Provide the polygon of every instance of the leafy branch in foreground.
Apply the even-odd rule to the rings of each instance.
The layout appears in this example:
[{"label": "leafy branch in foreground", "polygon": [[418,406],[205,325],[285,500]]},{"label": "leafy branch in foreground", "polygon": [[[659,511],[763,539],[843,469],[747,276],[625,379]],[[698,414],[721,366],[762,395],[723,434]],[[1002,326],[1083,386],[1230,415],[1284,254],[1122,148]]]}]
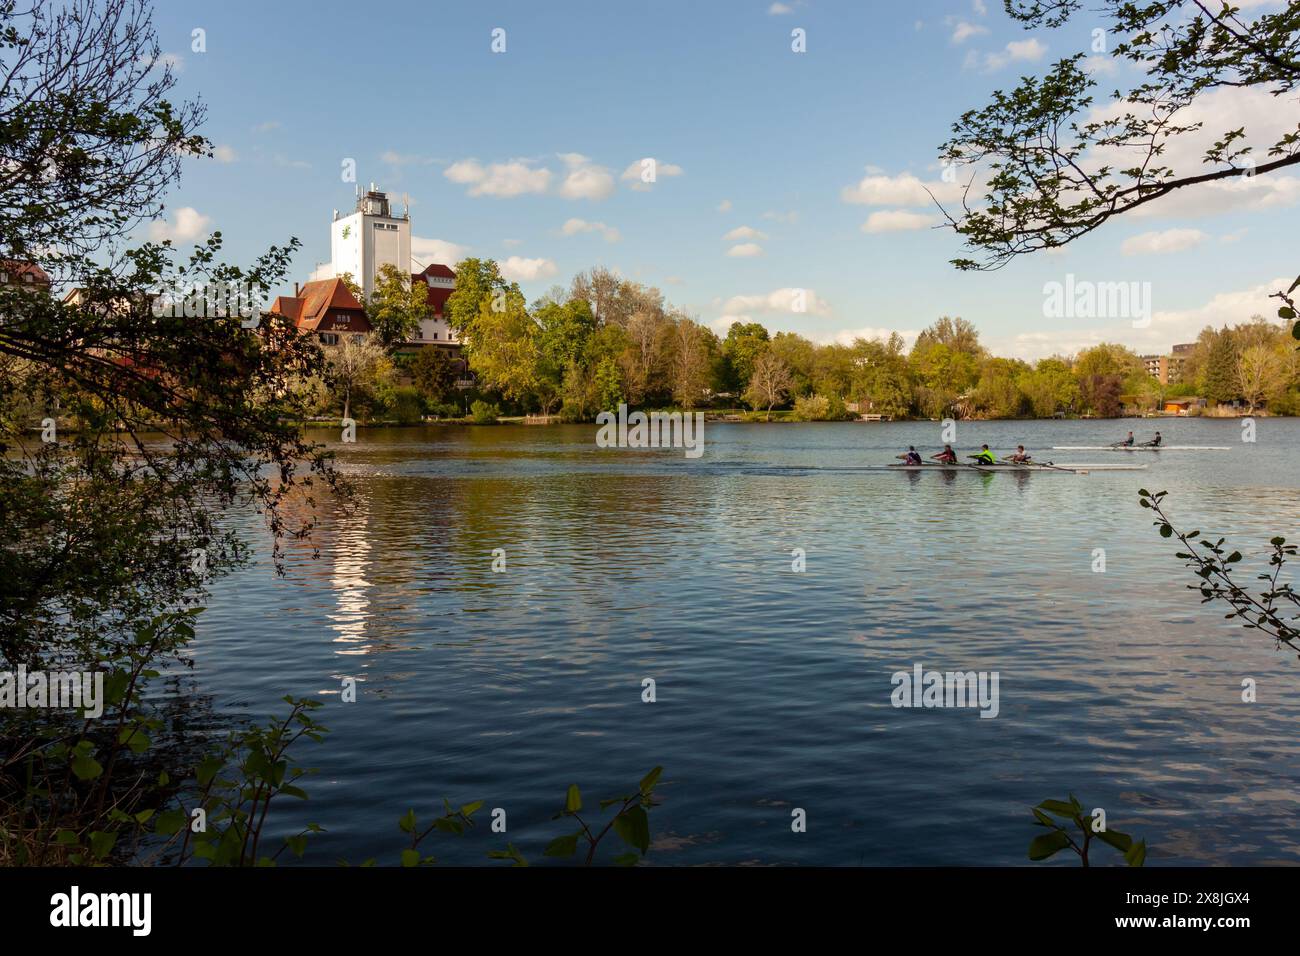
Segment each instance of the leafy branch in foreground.
[{"label": "leafy branch in foreground", "polygon": [[[592,865],[599,844],[612,828],[629,846],[640,851],[641,857],[647,853],[650,840],[648,809],[653,806],[651,795],[662,773],[662,767],[656,766],[641,780],[636,793],[599,801],[602,813],[612,805],[619,805],[618,812],[597,834],[580,814],[583,804],[578,785],[569,786],[564,809],[552,818],[571,817],[581,826],[578,831],[552,840],[544,852],[547,856],[565,858],[572,857],[578,849],[579,842],[585,840],[587,851],[584,864]],[[613,862],[619,865],[631,866],[636,864],[639,856],[630,852],[615,857]]]},{"label": "leafy branch in foreground", "polygon": [[[1029,847],[1028,854],[1030,860],[1037,861],[1048,859],[1061,850],[1069,848],[1079,856],[1083,867],[1089,867],[1089,852],[1092,839],[1098,839],[1121,852],[1130,868],[1144,866],[1146,851],[1146,840],[1134,841],[1129,835],[1104,828],[1096,829],[1097,821],[1086,821],[1083,806],[1072,793],[1068,802],[1048,799],[1031,809],[1037,826],[1044,827],[1051,831],[1034,838]],[[1067,827],[1052,818],[1057,817],[1075,825],[1079,833],[1077,841]]]},{"label": "leafy branch in foreground", "polygon": [[[648,850],[650,839],[648,811],[653,806],[652,793],[662,773],[662,767],[656,766],[641,780],[635,793],[599,801],[601,812],[617,804],[619,808],[613,818],[597,831],[582,817],[583,801],[577,784],[568,787],[564,808],[551,819],[572,818],[579,826],[578,831],[553,839],[544,850],[545,857],[572,858],[584,842],[586,850],[584,865],[594,864],[598,846],[611,829],[643,857]],[[514,866],[527,866],[529,861],[510,843],[505,851],[493,851],[488,854],[489,858],[514,860]],[[634,851],[615,856],[612,863],[623,866],[634,866],[640,858]]]},{"label": "leafy branch in foreground", "polygon": [[1175,528],[1161,503],[1168,493],[1163,491],[1154,493],[1142,488],[1139,492],[1141,506],[1153,510],[1157,518],[1154,524],[1165,538],[1176,537],[1187,550],[1176,553],[1201,579],[1201,583],[1188,585],[1189,589],[1199,590],[1204,604],[1215,600],[1227,602],[1233,609],[1225,618],[1239,618],[1244,628],[1260,630],[1274,638],[1278,645],[1285,644],[1300,657],[1300,596],[1289,583],[1278,581],[1288,559],[1296,557],[1298,548],[1279,535],[1270,539],[1269,570],[1256,576],[1265,586],[1259,593],[1253,593],[1236,582],[1233,567],[1242,560],[1242,552],[1225,548],[1225,539],[1194,541],[1201,535],[1199,530],[1184,532]]}]

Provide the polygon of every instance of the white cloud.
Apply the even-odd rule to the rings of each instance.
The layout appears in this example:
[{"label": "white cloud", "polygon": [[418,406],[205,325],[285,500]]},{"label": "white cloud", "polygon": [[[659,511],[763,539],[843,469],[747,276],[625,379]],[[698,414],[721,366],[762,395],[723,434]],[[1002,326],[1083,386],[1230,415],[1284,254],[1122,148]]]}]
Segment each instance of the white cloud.
[{"label": "white cloud", "polygon": [[503,245],[509,248],[517,247],[523,240],[512,238],[508,238],[501,241]]},{"label": "white cloud", "polygon": [[512,255],[499,265],[502,276],[512,281],[527,282],[551,277],[556,275],[558,271],[556,264],[552,260],[543,258],[528,259]]},{"label": "white cloud", "polygon": [[743,258],[759,257],[763,255],[763,249],[758,243],[743,243],[730,248],[726,254],[728,257]]},{"label": "white cloud", "polygon": [[213,150],[213,158],[217,161],[226,164],[232,163],[237,159],[237,155],[232,147],[223,144],[215,146]]},{"label": "white cloud", "polygon": [[403,154],[390,150],[384,152],[380,158],[382,162],[393,166],[420,165],[428,164],[435,161],[431,158],[415,154]]},{"label": "white cloud", "polygon": [[411,249],[414,271],[421,271],[432,262],[453,266],[468,254],[469,247],[444,240],[411,236]]},{"label": "white cloud", "polygon": [[792,224],[798,220],[798,212],[792,210],[784,213],[773,211],[764,212],[762,218],[788,224]]},{"label": "white cloud", "polygon": [[1196,229],[1174,229],[1147,232],[1125,239],[1121,246],[1121,252],[1127,256],[1173,253],[1195,247],[1209,238],[1206,233]]},{"label": "white cloud", "polygon": [[735,316],[737,321],[747,321],[747,314],[754,312],[769,312],[802,313],[825,316],[831,313],[829,304],[817,296],[814,290],[788,287],[775,290],[765,294],[732,296],[722,305],[723,315]]},{"label": "white cloud", "polygon": [[[991,349],[997,354],[1033,360],[1059,353],[1071,354],[1103,342],[1120,342],[1143,354],[1166,351],[1172,344],[1195,341],[1200,331],[1207,326],[1219,328],[1248,321],[1254,314],[1270,318],[1276,314],[1276,300],[1269,299],[1271,294],[1289,285],[1294,279],[1279,277],[1248,289],[1217,294],[1201,306],[1182,310],[1155,310],[1150,325],[1142,329],[1133,328],[1131,322],[1086,329],[1064,329],[1027,333],[989,343]],[[1153,300],[1159,301],[1160,289],[1153,290]]]},{"label": "white cloud", "polygon": [[621,237],[618,229],[608,226],[602,222],[591,222],[576,218],[570,218],[565,222],[560,231],[563,236],[571,236],[583,233],[599,232],[607,242],[618,242]]},{"label": "white cloud", "polygon": [[767,234],[747,226],[739,226],[723,236],[724,240],[729,241],[762,239],[768,239]]},{"label": "white cloud", "polygon": [[952,24],[953,30],[951,37],[951,42],[955,44],[960,44],[973,36],[989,33],[989,29],[981,25],[972,24],[963,20],[959,20]]},{"label": "white cloud", "polygon": [[[635,161],[627,166],[621,174],[620,179],[630,184],[630,188],[637,191],[648,191],[656,184],[660,178],[681,176],[685,171],[678,165],[670,163],[651,157],[646,157]],[[653,167],[655,179],[654,183],[644,182],[642,178],[644,173]]]},{"label": "white cloud", "polygon": [[984,0],[973,0],[973,9],[976,14],[980,16],[985,16],[987,13],[987,7]]},{"label": "white cloud", "polygon": [[563,198],[576,199],[603,200],[613,193],[615,185],[612,173],[606,167],[594,164],[588,157],[577,153],[563,153],[558,155],[567,167],[569,171],[560,185],[559,193]]},{"label": "white cloud", "polygon": [[282,124],[277,120],[268,120],[253,126],[252,130],[259,133],[270,132],[281,128]]},{"label": "white cloud", "polygon": [[469,186],[468,196],[490,196],[496,198],[508,198],[531,193],[544,193],[548,187],[552,176],[550,169],[534,167],[526,160],[514,160],[504,163],[495,163],[485,166],[475,159],[468,159],[454,162],[444,170],[444,176],[453,183]]},{"label": "white cloud", "polygon": [[768,14],[773,16],[790,14],[794,12],[792,7],[784,3],[778,2],[773,2],[768,9]]},{"label": "white cloud", "polygon": [[980,54],[970,50],[964,64],[967,68],[978,67],[987,72],[996,71],[1016,62],[1031,62],[1039,60],[1046,54],[1047,46],[1036,38],[1009,42],[1000,52]]},{"label": "white cloud", "polygon": [[862,231],[869,234],[919,230],[935,225],[937,221],[935,217],[906,210],[883,210],[871,213],[861,227]]},{"label": "white cloud", "polygon": [[[1177,177],[1196,175],[1215,169],[1202,161],[1206,151],[1229,130],[1244,128],[1246,136],[1235,145],[1253,147],[1251,154],[1259,165],[1269,162],[1268,149],[1277,139],[1295,127],[1294,110],[1280,108],[1278,99],[1262,88],[1224,88],[1204,92],[1171,119],[1176,125],[1201,124],[1200,130],[1169,139],[1159,162],[1172,170]],[[1135,218],[1186,218],[1232,211],[1284,208],[1300,203],[1300,178],[1280,172],[1252,175],[1241,175],[1181,188],[1132,212]],[[1105,165],[1121,169],[1133,164],[1133,150],[1116,147],[1093,150],[1086,156],[1089,170]],[[1115,103],[1093,110],[1088,120],[1113,118],[1135,108]]]},{"label": "white cloud", "polygon": [[732,208],[732,202],[728,199],[724,199],[715,209],[720,213],[724,213],[729,212]]},{"label": "white cloud", "polygon": [[165,220],[155,220],[149,224],[149,239],[153,242],[161,242],[169,239],[175,241],[187,241],[195,239],[206,232],[212,218],[200,213],[192,207],[187,206],[176,209],[174,222],[170,223]]},{"label": "white cloud", "polygon": [[924,182],[910,173],[903,173],[897,176],[873,174],[869,169],[869,174],[853,186],[843,187],[841,197],[844,202],[856,204],[890,206],[930,206],[935,200],[952,201],[959,198],[964,187],[957,182],[949,183],[939,180]]},{"label": "white cloud", "polygon": [[1118,73],[1118,68],[1114,59],[1109,56],[1094,54],[1086,57],[1082,64],[1083,71],[1091,76],[1111,76]]}]

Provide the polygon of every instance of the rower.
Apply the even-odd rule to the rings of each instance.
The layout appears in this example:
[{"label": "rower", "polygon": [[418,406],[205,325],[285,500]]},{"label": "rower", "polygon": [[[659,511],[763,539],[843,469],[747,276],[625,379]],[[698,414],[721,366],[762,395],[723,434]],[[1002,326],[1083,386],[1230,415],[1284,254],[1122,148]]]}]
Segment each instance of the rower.
[{"label": "rower", "polygon": [[896,458],[901,460],[907,465],[919,465],[923,464],[922,458],[916,450],[914,446],[909,446],[908,452],[904,454],[895,456]]},{"label": "rower", "polygon": [[977,463],[990,464],[996,463],[996,458],[989,448],[988,444],[983,444],[980,453],[967,456],[974,459]]},{"label": "rower", "polygon": [[1162,439],[1160,432],[1157,431],[1151,441],[1146,444],[1151,447],[1160,447]]},{"label": "rower", "polygon": [[1017,463],[1028,463],[1031,459],[1032,456],[1026,453],[1023,445],[1017,445],[1017,451],[1008,459],[1011,461]]},{"label": "rower", "polygon": [[932,459],[942,463],[953,464],[957,463],[957,457],[955,451],[952,449],[950,444],[945,444],[943,451],[931,456]]},{"label": "rower", "polygon": [[1127,437],[1123,442],[1119,443],[1122,446],[1133,446],[1135,443],[1135,439],[1133,431],[1129,431]]}]

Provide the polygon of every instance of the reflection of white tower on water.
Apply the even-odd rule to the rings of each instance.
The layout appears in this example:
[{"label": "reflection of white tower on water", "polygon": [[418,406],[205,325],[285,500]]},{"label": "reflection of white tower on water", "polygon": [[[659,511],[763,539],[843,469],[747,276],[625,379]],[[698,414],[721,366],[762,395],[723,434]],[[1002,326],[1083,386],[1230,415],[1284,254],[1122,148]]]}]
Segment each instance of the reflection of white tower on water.
[{"label": "reflection of white tower on water", "polygon": [[[333,568],[330,580],[337,607],[328,616],[335,634],[334,643],[361,644],[367,643],[366,632],[370,612],[369,583],[365,576],[371,550],[367,535],[368,513],[365,500],[358,495],[354,508],[339,517],[333,545]],[[369,647],[337,648],[338,654],[361,655],[368,653]]]}]

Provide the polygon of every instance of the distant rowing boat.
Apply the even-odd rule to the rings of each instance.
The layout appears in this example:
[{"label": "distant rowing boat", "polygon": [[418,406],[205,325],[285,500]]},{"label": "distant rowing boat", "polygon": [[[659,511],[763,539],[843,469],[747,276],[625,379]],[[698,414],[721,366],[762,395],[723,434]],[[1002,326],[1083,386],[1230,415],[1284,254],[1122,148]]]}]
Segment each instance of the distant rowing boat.
[{"label": "distant rowing boat", "polygon": [[1162,445],[1158,446],[1140,445],[1129,446],[1119,445],[1110,445],[1106,446],[1052,446],[1052,450],[1096,450],[1119,451],[1143,451],[1152,452],[1166,450],[1204,450],[1227,451],[1232,449],[1228,446],[1184,446]]},{"label": "distant rowing boat", "polygon": [[1147,465],[1104,463],[1023,463],[1000,462],[993,464],[948,464],[935,462],[917,465],[913,464],[896,464],[873,466],[867,466],[872,470],[923,471],[998,471],[1019,472],[1040,471],[1044,472],[1061,471],[1077,473],[1085,473],[1091,471],[1127,471],[1148,469]]}]

